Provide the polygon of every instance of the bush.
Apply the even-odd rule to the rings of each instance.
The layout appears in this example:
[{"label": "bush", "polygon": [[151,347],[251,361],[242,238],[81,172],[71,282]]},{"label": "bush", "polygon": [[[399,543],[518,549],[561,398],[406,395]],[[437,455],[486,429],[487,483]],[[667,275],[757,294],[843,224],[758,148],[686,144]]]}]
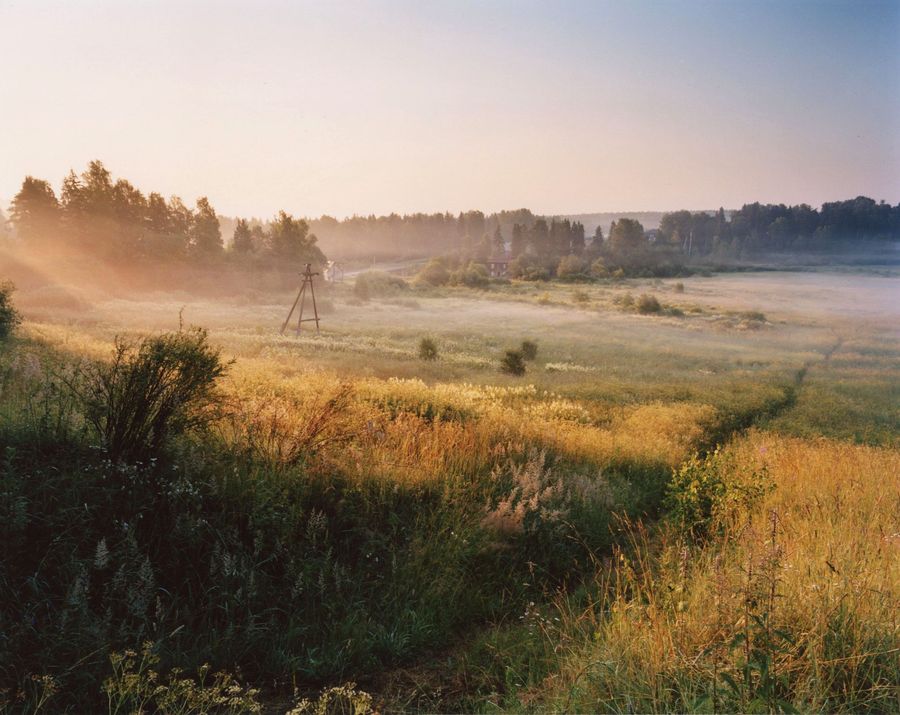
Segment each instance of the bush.
[{"label": "bush", "polygon": [[562,279],[569,279],[581,277],[585,275],[587,268],[587,264],[585,260],[576,255],[567,255],[562,258],[559,263],[556,272],[558,277]]},{"label": "bush", "polygon": [[525,359],[522,352],[517,350],[507,350],[501,360],[500,371],[506,374],[517,376],[522,376],[526,373]]},{"label": "bush", "polygon": [[0,284],[0,339],[7,339],[21,322],[21,316],[12,304],[11,296],[15,288],[11,282],[6,281]]},{"label": "bush", "polygon": [[609,276],[609,272],[606,267],[602,259],[597,259],[591,264],[590,271],[591,275],[596,278],[606,278]]},{"label": "bush", "polygon": [[590,295],[585,291],[578,290],[573,292],[572,297],[573,302],[580,303],[586,303],[590,301]]},{"label": "bush", "polygon": [[362,300],[367,300],[373,297],[382,297],[395,295],[409,289],[408,283],[400,277],[381,271],[369,271],[359,274],[356,278],[354,285],[354,294]]},{"label": "bush", "polygon": [[424,337],[419,341],[418,352],[420,359],[428,361],[433,361],[437,359],[438,355],[438,348],[435,340],[428,337]]},{"label": "bush", "polygon": [[689,536],[702,537],[721,532],[739,517],[751,511],[775,487],[765,468],[755,470],[745,465],[739,465],[730,453],[722,453],[718,449],[703,459],[693,457],[675,471],[667,491],[666,504],[670,518],[674,519]]},{"label": "bush", "polygon": [[674,283],[674,288],[675,292],[680,293],[684,293],[685,288],[683,282],[679,282]]},{"label": "bush", "polygon": [[521,343],[520,351],[525,361],[532,361],[537,357],[538,346],[536,342],[530,340],[526,340]]},{"label": "bush", "polygon": [[418,273],[415,279],[416,282],[426,284],[435,287],[446,285],[450,279],[450,272],[442,259],[434,258]]},{"label": "bush", "polygon": [[529,256],[520,256],[513,259],[509,264],[508,271],[510,277],[532,281],[549,280],[550,274],[546,267],[542,265]]},{"label": "bush", "polygon": [[104,446],[113,460],[137,460],[156,454],[170,437],[207,424],[215,415],[216,400],[215,383],[228,367],[222,361],[218,350],[210,346],[206,330],[193,329],[144,338],[136,345],[117,338],[112,362],[97,364],[83,372],[79,381],[70,383],[83,402],[86,417],[100,435]]},{"label": "bush", "polygon": [[635,300],[631,293],[627,293],[621,296],[618,296],[613,300],[622,307],[628,309],[633,307],[635,303]]},{"label": "bush", "polygon": [[640,314],[654,314],[662,312],[662,307],[656,297],[651,294],[642,294],[637,301],[637,309]]},{"label": "bush", "polygon": [[456,271],[451,276],[451,282],[455,285],[462,285],[472,288],[479,288],[487,286],[490,282],[490,278],[487,269],[484,265],[473,262],[470,262],[466,267]]}]

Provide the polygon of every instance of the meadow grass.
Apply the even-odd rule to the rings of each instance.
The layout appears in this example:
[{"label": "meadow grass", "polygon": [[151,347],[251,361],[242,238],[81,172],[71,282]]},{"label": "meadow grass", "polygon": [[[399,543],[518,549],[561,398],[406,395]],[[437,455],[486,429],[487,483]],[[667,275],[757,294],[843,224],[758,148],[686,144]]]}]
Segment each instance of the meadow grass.
[{"label": "meadow grass", "polygon": [[560,667],[539,686],[545,706],[580,711],[624,712],[785,710],[844,712],[886,712],[898,709],[900,629],[895,608],[900,596],[900,566],[896,515],[900,509],[900,458],[896,451],[823,439],[805,440],[754,430],[728,448],[734,464],[767,471],[775,489],[753,507],[731,514],[722,536],[708,543],[691,542],[675,524],[666,524],[652,537],[638,529],[633,543],[621,551],[615,564],[599,573],[592,605],[580,612],[570,602],[558,604],[564,622],[545,634],[555,646],[565,644]]},{"label": "meadow grass", "polygon": [[[185,296],[85,297],[77,312],[30,294],[19,339],[0,345],[0,420],[4,541],[0,706],[113,702],[133,709],[149,675],[176,688],[184,673],[228,671],[209,692],[183,685],[185,703],[200,703],[233,686],[256,703],[247,683],[266,683],[264,697],[281,703],[294,687],[315,692],[352,680],[379,692],[378,707],[465,710],[544,708],[599,711],[771,709],[885,710],[895,707],[897,625],[888,604],[897,600],[896,342],[887,317],[866,313],[858,277],[844,277],[846,299],[825,316],[814,298],[830,276],[783,283],[784,303],[765,293],[740,301],[740,291],[778,281],[739,275],[728,280],[634,281],[573,287],[514,283],[477,292],[461,289],[404,290],[403,301],[373,296],[361,301],[348,285],[327,292],[323,335],[276,335],[285,307],[280,295],[217,303]],[[148,462],[124,464],[105,454],[75,389],[88,367],[110,358],[114,338],[177,329],[181,318],[204,326],[231,365],[216,387],[221,410],[207,429],[174,438]],[[698,485],[697,505],[718,504],[702,531],[678,521],[672,474],[725,443]],[[656,293],[663,305],[702,305],[692,319],[622,310],[616,298],[627,293]],[[500,357],[527,339],[539,347],[522,378],[500,373]],[[775,487],[756,498],[744,479],[758,473]],[[422,336],[435,340],[437,358],[419,358]],[[440,656],[411,668],[424,652]]]}]

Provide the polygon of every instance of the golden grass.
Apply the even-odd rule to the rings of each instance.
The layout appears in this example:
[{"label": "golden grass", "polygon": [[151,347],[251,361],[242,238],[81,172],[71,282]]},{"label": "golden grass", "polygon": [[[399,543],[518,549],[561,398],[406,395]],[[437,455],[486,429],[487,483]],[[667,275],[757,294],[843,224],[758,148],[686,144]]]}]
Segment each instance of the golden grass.
[{"label": "golden grass", "polygon": [[[777,487],[766,500],[731,529],[723,540],[692,549],[670,529],[657,545],[638,535],[634,553],[625,556],[603,577],[607,596],[586,612],[569,615],[569,627],[576,632],[563,668],[552,684],[556,703],[582,711],[751,709],[763,686],[756,675],[741,694],[726,687],[723,672],[738,678],[745,645],[729,645],[736,634],[750,633],[750,640],[758,646],[765,640],[751,618],[765,615],[771,628],[787,630],[792,639],[767,646],[770,670],[785,679],[771,696],[807,711],[897,710],[900,650],[900,452],[821,439],[807,440],[754,431],[730,447],[740,465],[766,466]],[[583,646],[586,629],[592,642]]]}]

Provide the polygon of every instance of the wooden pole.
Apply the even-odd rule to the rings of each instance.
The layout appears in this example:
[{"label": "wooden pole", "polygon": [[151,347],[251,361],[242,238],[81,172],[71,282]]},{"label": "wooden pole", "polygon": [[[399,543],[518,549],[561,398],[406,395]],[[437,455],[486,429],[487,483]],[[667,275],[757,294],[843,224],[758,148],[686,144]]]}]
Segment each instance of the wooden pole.
[{"label": "wooden pole", "polygon": [[296,334],[299,335],[301,330],[301,325],[303,321],[303,312],[305,301],[305,291],[307,283],[307,279],[305,277],[303,284],[301,288],[301,293],[303,294],[303,298],[300,303]]},{"label": "wooden pole", "polygon": [[309,284],[312,301],[314,312],[314,318],[316,325],[316,330],[317,336],[320,332],[319,327],[319,317],[317,312],[317,308],[312,277],[310,276]]},{"label": "wooden pole", "polygon": [[296,307],[302,295],[304,290],[305,284],[303,284],[299,290],[297,295],[288,315],[283,324],[280,332],[283,336],[285,330]]},{"label": "wooden pole", "polygon": [[299,274],[304,278],[295,300],[287,317],[282,325],[281,334],[283,334],[299,302],[299,309],[296,333],[299,337],[304,320],[303,315],[305,303],[305,294],[308,285],[310,293],[312,299],[314,314],[314,318],[307,318],[305,322],[315,321],[316,325],[316,333],[320,334],[320,324],[314,290],[313,277],[320,274],[311,272],[311,264],[307,263],[304,273]]}]

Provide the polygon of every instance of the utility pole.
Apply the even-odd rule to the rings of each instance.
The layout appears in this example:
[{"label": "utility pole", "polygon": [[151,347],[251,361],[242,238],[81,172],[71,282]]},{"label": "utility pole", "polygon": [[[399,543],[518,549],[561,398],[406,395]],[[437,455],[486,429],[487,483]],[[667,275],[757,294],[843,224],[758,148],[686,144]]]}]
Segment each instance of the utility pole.
[{"label": "utility pole", "polygon": [[[296,298],[283,324],[280,332],[283,335],[292,316],[295,309],[299,302],[300,306],[296,330],[296,334],[299,335],[301,331],[302,322],[307,322],[314,321],[316,325],[316,334],[319,334],[319,319],[314,291],[313,281],[313,277],[319,275],[319,273],[313,273],[311,269],[311,264],[307,263],[304,272],[299,274],[304,277]],[[305,293],[308,285],[315,317],[311,318],[303,319],[303,313],[305,301]]]}]

